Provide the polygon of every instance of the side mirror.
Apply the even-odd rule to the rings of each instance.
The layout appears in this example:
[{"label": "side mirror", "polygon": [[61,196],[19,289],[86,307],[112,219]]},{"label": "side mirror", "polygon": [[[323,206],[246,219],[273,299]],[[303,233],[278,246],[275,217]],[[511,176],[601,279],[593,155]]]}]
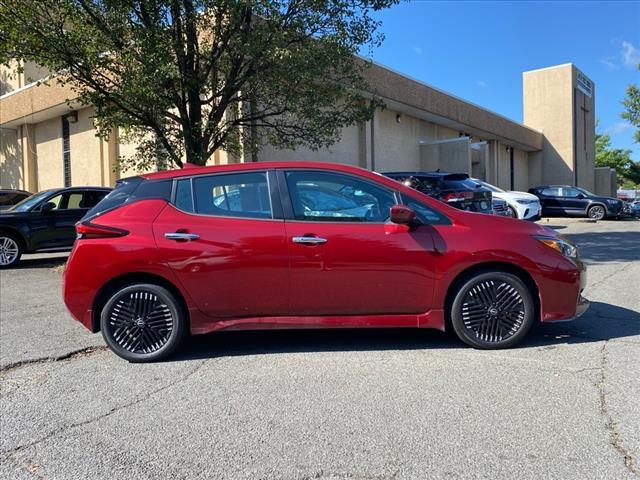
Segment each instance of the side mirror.
[{"label": "side mirror", "polygon": [[404,205],[393,205],[390,209],[390,218],[391,222],[396,224],[403,225],[410,225],[414,223],[416,219],[416,215],[415,211],[408,207]]},{"label": "side mirror", "polygon": [[42,213],[46,213],[51,211],[56,208],[57,205],[53,202],[46,202],[46,203],[42,205],[41,210]]},{"label": "side mirror", "polygon": [[579,199],[584,199],[585,197],[585,195],[581,193],[579,193],[577,197]]}]

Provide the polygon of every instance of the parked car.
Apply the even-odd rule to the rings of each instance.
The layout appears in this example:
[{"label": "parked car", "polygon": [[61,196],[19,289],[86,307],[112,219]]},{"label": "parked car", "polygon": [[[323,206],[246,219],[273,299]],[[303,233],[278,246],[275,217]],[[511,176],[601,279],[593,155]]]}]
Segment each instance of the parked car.
[{"label": "parked car", "polygon": [[541,186],[530,189],[529,192],[537,196],[540,200],[543,216],[586,216],[592,219],[597,220],[616,217],[622,213],[623,207],[623,202],[615,198],[598,196],[582,188],[564,185],[555,185],[551,186]]},{"label": "parked car", "polygon": [[75,225],[88,211],[107,195],[111,189],[99,187],[72,187],[46,190],[30,196],[7,210],[0,211],[0,268],[12,267],[18,264],[22,254],[49,251],[62,251],[71,249],[76,236]]},{"label": "parked car", "polygon": [[502,199],[496,197],[492,197],[492,206],[493,214],[503,216],[510,216],[509,212],[509,208],[507,202]]},{"label": "parked car", "polygon": [[389,172],[384,175],[459,209],[468,211],[493,214],[492,203],[492,194],[489,189],[471,180],[467,174],[461,173],[427,172]]},{"label": "parked car", "polygon": [[459,338],[473,347],[490,349],[511,347],[522,340],[534,323],[570,319],[583,313],[589,303],[580,295],[585,285],[585,268],[574,245],[554,231],[535,224],[492,215],[475,215],[452,207],[379,174],[344,165],[290,161],[238,164],[145,174],[119,182],[114,191],[88,213],[76,228],[78,237],[64,271],[64,300],[73,317],[94,333],[100,330],[108,346],[119,356],[135,363],[164,358],[176,349],[185,335],[225,330],[247,330],[285,328],[390,327],[453,328]]},{"label": "parked car", "polygon": [[5,210],[10,208],[14,205],[25,199],[32,194],[24,190],[4,189],[0,189],[0,210]]},{"label": "parked car", "polygon": [[630,216],[639,217],[640,219],[640,200],[635,200],[631,202],[630,201],[628,207]]},{"label": "parked car", "polygon": [[498,198],[504,200],[507,204],[507,214],[514,218],[534,221],[540,219],[541,209],[541,205],[537,196],[526,192],[514,191],[506,191],[498,187],[478,179],[472,179],[473,181],[482,185],[492,191],[493,199]]}]

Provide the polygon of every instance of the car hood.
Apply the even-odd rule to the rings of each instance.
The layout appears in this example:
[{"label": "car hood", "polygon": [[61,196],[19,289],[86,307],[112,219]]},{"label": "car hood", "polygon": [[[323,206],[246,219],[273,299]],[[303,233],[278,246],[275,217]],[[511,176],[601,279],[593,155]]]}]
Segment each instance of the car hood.
[{"label": "car hood", "polygon": [[462,225],[475,229],[491,230],[494,234],[541,235],[555,237],[559,236],[558,232],[551,228],[537,223],[526,221],[504,216],[483,214],[463,211],[458,210],[455,214],[454,221]]},{"label": "car hood", "polygon": [[534,200],[539,201],[538,197],[532,194],[526,192],[516,191],[509,191],[507,192],[497,192],[493,194],[495,196],[499,198],[503,198],[507,200],[517,201],[518,200]]}]

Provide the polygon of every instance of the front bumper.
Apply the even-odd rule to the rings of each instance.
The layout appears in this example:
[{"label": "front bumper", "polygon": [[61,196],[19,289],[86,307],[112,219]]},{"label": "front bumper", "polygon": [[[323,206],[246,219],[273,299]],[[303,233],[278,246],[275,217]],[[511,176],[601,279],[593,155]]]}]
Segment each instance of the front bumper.
[{"label": "front bumper", "polygon": [[517,204],[516,208],[518,213],[518,218],[525,220],[532,220],[534,221],[540,218],[541,214],[541,207],[540,203],[533,203],[529,204]]},{"label": "front bumper", "polygon": [[580,293],[578,299],[578,301],[576,307],[576,315],[572,318],[577,318],[581,316],[587,311],[590,306],[590,301],[586,298],[582,296],[582,293]]}]

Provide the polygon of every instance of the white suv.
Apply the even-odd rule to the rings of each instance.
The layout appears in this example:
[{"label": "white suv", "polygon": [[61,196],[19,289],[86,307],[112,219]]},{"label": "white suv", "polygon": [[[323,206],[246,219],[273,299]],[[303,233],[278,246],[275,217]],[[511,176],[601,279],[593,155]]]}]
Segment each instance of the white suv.
[{"label": "white suv", "polygon": [[541,214],[541,207],[539,199],[534,195],[525,192],[515,191],[506,191],[495,186],[487,183],[478,179],[471,179],[476,182],[491,190],[493,197],[501,199],[507,202],[507,208],[509,215],[515,218],[526,220],[536,220],[540,218]]}]

